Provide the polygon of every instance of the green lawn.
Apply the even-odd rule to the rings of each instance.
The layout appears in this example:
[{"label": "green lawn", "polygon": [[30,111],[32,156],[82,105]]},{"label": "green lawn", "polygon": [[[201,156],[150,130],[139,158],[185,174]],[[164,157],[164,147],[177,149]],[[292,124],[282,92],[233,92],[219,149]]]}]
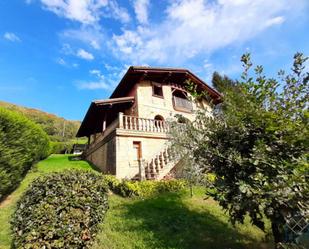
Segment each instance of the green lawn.
[{"label": "green lawn", "polygon": [[195,196],[191,198],[188,191],[178,194],[166,194],[153,198],[143,200],[139,199],[128,199],[113,195],[110,198],[110,207],[100,233],[98,234],[94,249],[130,249],[134,248],[157,249],[231,249],[239,249],[243,248],[258,249],[262,249],[275,248],[271,242],[265,242],[265,235],[260,229],[253,227],[247,220],[244,225],[238,225],[234,228],[228,221],[227,215],[223,212],[216,202],[211,199],[205,200],[204,189],[197,189]]},{"label": "green lawn", "polygon": [[[123,198],[116,195],[109,195],[110,209],[102,226],[102,230],[97,236],[97,241],[95,242],[94,249],[129,249],[137,248],[158,249],[162,248],[193,249],[214,249],[240,249],[242,248],[263,249],[273,248],[272,244],[264,242],[265,234],[258,229],[252,226],[247,222],[234,228],[228,221],[227,216],[216,203],[211,199],[204,200],[204,190],[201,188],[196,188],[194,197],[190,198],[187,190],[179,194],[165,194],[154,198],[142,199]],[[11,238],[10,233],[9,218],[14,210],[17,200],[34,178],[47,173],[57,171],[74,168],[89,170],[93,170],[89,164],[83,161],[72,161],[68,155],[53,155],[45,160],[38,163],[34,170],[29,173],[16,191],[11,194],[8,199],[0,204],[0,249],[6,249],[10,248]]]}]

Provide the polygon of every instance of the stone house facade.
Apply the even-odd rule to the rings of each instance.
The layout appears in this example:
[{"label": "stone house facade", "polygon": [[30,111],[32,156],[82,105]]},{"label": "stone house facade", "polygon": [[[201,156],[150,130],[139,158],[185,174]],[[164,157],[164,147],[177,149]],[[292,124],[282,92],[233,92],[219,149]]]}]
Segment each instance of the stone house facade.
[{"label": "stone house facade", "polygon": [[[118,178],[139,179],[161,179],[165,176],[174,168],[178,161],[170,150],[168,144],[169,120],[181,116],[192,121],[195,117],[195,111],[202,107],[211,110],[210,101],[215,104],[221,102],[221,95],[188,70],[184,69],[167,68],[135,67],[131,66],[126,73],[112,94],[109,99],[93,101],[88,110],[78,132],[77,137],[88,136],[88,147],[83,156],[105,173],[114,175]],[[185,87],[187,80],[195,84],[198,91],[206,91],[209,96],[209,100],[203,99],[197,102],[190,100],[190,96]]]}]

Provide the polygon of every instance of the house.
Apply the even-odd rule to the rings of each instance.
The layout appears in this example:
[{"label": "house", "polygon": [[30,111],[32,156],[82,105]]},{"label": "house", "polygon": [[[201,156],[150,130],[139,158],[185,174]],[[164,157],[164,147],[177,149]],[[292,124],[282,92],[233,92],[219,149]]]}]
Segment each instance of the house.
[{"label": "house", "polygon": [[[210,99],[215,105],[221,101],[221,94],[209,86],[199,78],[188,70],[175,68],[160,68],[131,66],[121,80],[109,99],[93,101],[90,106],[78,131],[77,137],[88,136],[88,148],[83,154],[84,158],[98,167],[102,172],[114,175],[118,178],[139,179],[162,179],[174,168],[178,161],[168,146],[168,136],[169,126],[167,120],[180,116],[192,121],[195,117],[194,111],[202,107],[211,110]],[[207,91],[209,99],[204,98],[197,102],[190,101],[189,94],[186,90],[187,79],[194,83],[199,91]]]}]

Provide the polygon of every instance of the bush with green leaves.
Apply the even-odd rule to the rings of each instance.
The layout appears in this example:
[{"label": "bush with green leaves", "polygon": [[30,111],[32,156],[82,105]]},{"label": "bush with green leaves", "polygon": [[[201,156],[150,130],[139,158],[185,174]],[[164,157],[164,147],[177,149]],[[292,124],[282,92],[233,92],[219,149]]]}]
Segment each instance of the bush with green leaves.
[{"label": "bush with green leaves", "polygon": [[19,248],[89,248],[98,230],[98,224],[103,221],[105,214],[108,209],[107,191],[107,187],[104,183],[102,174],[94,172],[88,172],[77,170],[70,170],[59,173],[54,173],[50,175],[36,179],[18,202],[16,210],[12,218],[12,225],[14,236],[14,247]]},{"label": "bush with green leaves", "polygon": [[50,153],[53,154],[61,154],[70,153],[72,152],[74,143],[72,142],[58,142],[52,141],[51,144]]},{"label": "bush with green leaves", "polygon": [[135,196],[144,197],[148,197],[162,193],[167,192],[177,192],[184,189],[186,186],[187,182],[183,180],[178,180],[174,179],[172,180],[150,181],[137,181],[125,180],[119,181],[115,176],[109,175],[104,175],[104,181],[108,186],[111,191],[124,197],[130,197]]},{"label": "bush with green leaves", "polygon": [[5,109],[0,107],[0,199],[14,190],[28,170],[30,169],[33,163],[48,156],[49,148],[49,139],[47,135],[40,126],[34,123],[19,113]]},{"label": "bush with green leaves", "polygon": [[173,131],[173,143],[181,155],[192,155],[193,163],[199,166],[204,173],[211,173],[216,177],[207,183],[210,194],[228,213],[232,222],[238,222],[243,223],[247,214],[250,218],[252,223],[264,230],[265,217],[270,220],[275,243],[282,243],[286,241],[285,226],[286,220],[299,214],[304,217],[308,217],[309,203],[309,165],[308,161],[309,135],[308,123],[309,119],[309,73],[306,62],[309,58],[298,52],[294,57],[292,72],[288,74],[283,71],[278,72],[279,79],[265,77],[263,66],[256,66],[253,73],[251,60],[249,54],[243,55],[241,59],[244,67],[244,71],[239,81],[234,81],[215,73],[213,79],[213,85],[224,94],[224,102],[216,108],[212,118],[207,111],[198,113],[195,122],[187,124],[183,132],[177,134],[177,130]]}]

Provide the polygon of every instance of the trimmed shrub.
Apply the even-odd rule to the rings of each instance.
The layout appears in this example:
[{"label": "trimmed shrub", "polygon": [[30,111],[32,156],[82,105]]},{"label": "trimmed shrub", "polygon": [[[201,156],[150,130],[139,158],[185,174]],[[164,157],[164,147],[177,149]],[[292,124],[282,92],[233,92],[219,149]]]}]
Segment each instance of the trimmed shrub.
[{"label": "trimmed shrub", "polygon": [[171,180],[151,181],[152,180],[144,181],[133,181],[125,180],[119,181],[115,176],[109,175],[104,175],[104,181],[108,186],[111,191],[124,197],[138,196],[143,197],[147,197],[155,195],[166,192],[178,192],[186,187],[186,181],[182,180],[177,180],[175,179]]},{"label": "trimmed shrub", "polygon": [[70,153],[72,152],[74,143],[70,142],[57,142],[53,141],[49,144],[51,144],[50,149],[50,154],[61,154]]},{"label": "trimmed shrub", "polygon": [[29,170],[33,163],[48,156],[49,148],[49,139],[47,135],[40,126],[31,121],[19,113],[5,109],[0,107],[0,200],[16,188],[27,171]]},{"label": "trimmed shrub", "polygon": [[106,196],[107,186],[104,184],[102,175],[95,172],[88,172],[77,170],[69,170],[61,173],[54,173],[50,175],[36,179],[25,193],[17,204],[17,208],[12,218],[12,225],[14,236],[14,247],[20,248],[89,248],[98,230],[98,224],[102,222],[108,208],[107,195]]}]

